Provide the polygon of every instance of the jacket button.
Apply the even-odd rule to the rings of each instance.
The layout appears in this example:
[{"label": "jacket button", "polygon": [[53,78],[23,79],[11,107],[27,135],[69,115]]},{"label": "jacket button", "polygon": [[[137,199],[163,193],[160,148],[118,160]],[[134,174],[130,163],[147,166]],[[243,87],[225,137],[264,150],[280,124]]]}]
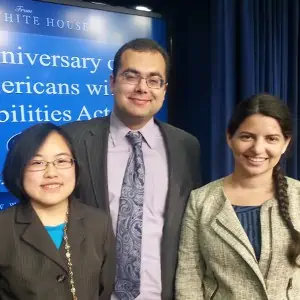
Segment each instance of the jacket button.
[{"label": "jacket button", "polygon": [[57,282],[61,283],[65,280],[66,276],[64,275],[58,275],[56,278]]}]

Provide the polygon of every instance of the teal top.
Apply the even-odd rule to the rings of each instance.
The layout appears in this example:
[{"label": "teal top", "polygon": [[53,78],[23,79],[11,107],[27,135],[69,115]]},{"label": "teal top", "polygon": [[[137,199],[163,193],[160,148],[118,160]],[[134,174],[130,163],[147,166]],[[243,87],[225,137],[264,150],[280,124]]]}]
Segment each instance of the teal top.
[{"label": "teal top", "polygon": [[62,243],[63,239],[63,237],[64,223],[56,226],[45,226],[45,228],[52,239],[57,249],[59,249]]}]

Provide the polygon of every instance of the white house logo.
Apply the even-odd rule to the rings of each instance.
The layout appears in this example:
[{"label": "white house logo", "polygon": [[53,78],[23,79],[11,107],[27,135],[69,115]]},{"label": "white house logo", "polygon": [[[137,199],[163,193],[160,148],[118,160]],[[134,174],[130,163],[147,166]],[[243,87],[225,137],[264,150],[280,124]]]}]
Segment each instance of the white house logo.
[{"label": "white house logo", "polygon": [[21,132],[18,133],[9,138],[6,144],[7,151],[8,149],[9,151],[12,147],[14,143],[18,137],[21,133]]},{"label": "white house logo", "polygon": [[21,5],[17,5],[12,12],[6,12],[0,11],[0,19],[3,17],[4,22],[18,24],[23,25],[27,25],[42,26],[50,28],[64,29],[76,31],[82,31],[89,32],[89,24],[85,22],[74,20],[62,19],[58,19],[50,17],[43,18],[35,15],[32,9],[29,9]]},{"label": "white house logo", "polygon": [[15,12],[21,13],[25,13],[32,14],[32,10],[28,9],[25,9],[24,6],[18,6],[15,8]]}]

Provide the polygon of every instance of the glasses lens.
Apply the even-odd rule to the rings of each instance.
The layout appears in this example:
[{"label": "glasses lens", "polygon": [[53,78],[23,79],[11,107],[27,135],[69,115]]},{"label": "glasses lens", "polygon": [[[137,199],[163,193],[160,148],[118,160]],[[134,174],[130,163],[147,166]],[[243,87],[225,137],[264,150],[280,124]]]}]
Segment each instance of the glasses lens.
[{"label": "glasses lens", "polygon": [[152,76],[147,78],[147,83],[150,88],[161,88],[162,86],[163,80],[158,76]]},{"label": "glasses lens", "polygon": [[60,158],[62,159],[58,159],[52,162],[48,162],[39,160],[31,160],[27,165],[27,170],[31,171],[35,171],[44,170],[47,168],[48,164],[52,164],[58,169],[62,169],[71,168],[74,162],[75,161],[71,158]]},{"label": "glasses lens", "polygon": [[131,72],[125,72],[123,75],[123,77],[125,81],[126,82],[130,84],[135,84],[139,82],[140,78],[138,74]]},{"label": "glasses lens", "polygon": [[47,163],[44,161],[35,160],[31,160],[27,165],[27,169],[31,171],[36,171],[45,169]]},{"label": "glasses lens", "polygon": [[69,158],[62,158],[64,159],[59,159],[54,161],[55,166],[58,168],[62,169],[66,168],[70,168],[73,164],[73,159]]},{"label": "glasses lens", "polygon": [[147,78],[141,77],[141,75],[133,72],[126,72],[122,74],[123,78],[126,83],[135,85],[139,83],[141,80],[142,79],[146,79],[147,86],[150,88],[158,89],[162,87],[164,83],[164,80],[159,76],[151,76]]}]

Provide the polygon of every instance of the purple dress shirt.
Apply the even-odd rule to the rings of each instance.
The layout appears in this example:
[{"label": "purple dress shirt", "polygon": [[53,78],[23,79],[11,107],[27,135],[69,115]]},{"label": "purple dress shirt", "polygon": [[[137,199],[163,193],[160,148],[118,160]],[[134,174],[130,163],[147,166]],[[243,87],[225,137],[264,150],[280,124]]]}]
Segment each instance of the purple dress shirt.
[{"label": "purple dress shirt", "polygon": [[[145,187],[143,213],[142,246],[141,255],[141,294],[135,299],[140,300],[161,300],[161,243],[164,220],[163,215],[164,215],[168,185],[168,168],[166,151],[162,135],[157,125],[152,118],[143,128],[139,130],[143,136],[142,148],[143,152],[145,168]],[[125,136],[131,130],[127,127],[112,113],[110,119],[110,131],[108,145],[108,161],[107,165],[108,175],[108,183],[110,210],[112,218],[114,232],[116,232],[119,204],[122,182],[131,149],[131,147]],[[111,300],[117,300],[117,297],[113,294]]]}]

